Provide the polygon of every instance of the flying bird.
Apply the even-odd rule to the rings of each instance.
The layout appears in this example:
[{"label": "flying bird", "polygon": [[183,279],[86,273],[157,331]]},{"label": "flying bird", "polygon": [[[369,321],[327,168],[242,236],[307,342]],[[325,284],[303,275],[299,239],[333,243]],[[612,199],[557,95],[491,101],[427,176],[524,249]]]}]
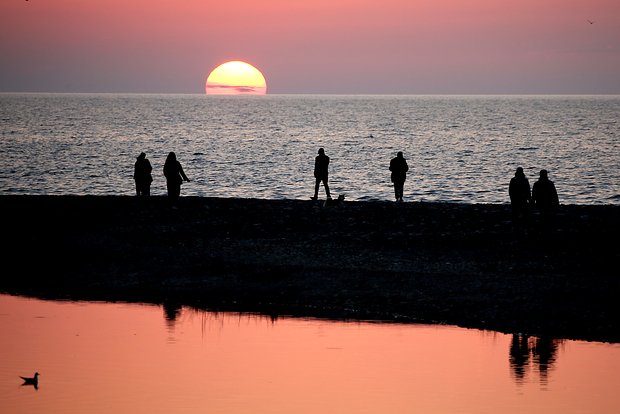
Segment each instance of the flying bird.
[{"label": "flying bird", "polygon": [[587,21],[591,24],[595,24],[593,23],[595,22],[588,19]]},{"label": "flying bird", "polygon": [[20,378],[24,381],[22,385],[33,385],[35,389],[38,389],[38,379],[39,373],[37,372],[36,371],[33,377],[26,377],[20,376]]}]

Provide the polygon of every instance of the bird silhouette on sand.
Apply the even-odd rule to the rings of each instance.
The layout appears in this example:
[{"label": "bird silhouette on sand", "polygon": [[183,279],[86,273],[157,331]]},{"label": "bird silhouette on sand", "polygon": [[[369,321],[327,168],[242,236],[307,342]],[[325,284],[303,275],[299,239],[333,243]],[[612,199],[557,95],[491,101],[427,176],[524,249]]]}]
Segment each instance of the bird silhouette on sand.
[{"label": "bird silhouette on sand", "polygon": [[38,379],[39,373],[37,372],[36,371],[33,377],[26,377],[20,376],[20,378],[24,381],[22,385],[23,386],[29,385],[34,386],[34,388],[38,390]]}]

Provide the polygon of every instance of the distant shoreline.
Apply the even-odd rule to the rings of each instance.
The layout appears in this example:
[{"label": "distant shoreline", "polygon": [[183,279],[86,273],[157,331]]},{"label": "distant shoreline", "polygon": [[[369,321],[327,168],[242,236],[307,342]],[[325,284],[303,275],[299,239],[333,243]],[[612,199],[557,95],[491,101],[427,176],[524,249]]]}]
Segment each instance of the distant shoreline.
[{"label": "distant shoreline", "polygon": [[356,201],[324,206],[322,201],[239,199],[184,197],[172,208],[165,196],[143,199],[127,196],[48,196],[4,195],[0,197],[2,223],[6,235],[5,262],[16,270],[1,277],[0,292],[56,299],[120,301],[178,304],[214,310],[347,319],[452,324],[466,327],[568,339],[620,342],[620,323],[615,316],[620,288],[617,272],[620,254],[615,241],[620,233],[620,205],[562,205],[550,229],[541,228],[536,214],[530,226],[514,227],[509,204],[405,203]]}]

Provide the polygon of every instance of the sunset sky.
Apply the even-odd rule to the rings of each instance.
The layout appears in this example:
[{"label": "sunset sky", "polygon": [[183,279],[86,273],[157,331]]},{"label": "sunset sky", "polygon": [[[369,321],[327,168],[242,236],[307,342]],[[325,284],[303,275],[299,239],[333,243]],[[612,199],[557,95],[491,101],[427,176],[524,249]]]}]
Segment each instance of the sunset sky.
[{"label": "sunset sky", "polygon": [[271,94],[295,93],[376,94],[597,93],[620,93],[620,0],[220,0],[2,0],[0,7],[0,91],[81,92],[204,93],[205,80],[212,69],[230,59],[250,62],[264,74]]}]

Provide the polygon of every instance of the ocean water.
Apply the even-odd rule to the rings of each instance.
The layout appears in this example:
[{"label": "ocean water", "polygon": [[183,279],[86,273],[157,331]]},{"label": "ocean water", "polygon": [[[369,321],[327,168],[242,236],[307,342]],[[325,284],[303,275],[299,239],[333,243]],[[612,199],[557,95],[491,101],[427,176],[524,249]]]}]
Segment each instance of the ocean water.
[{"label": "ocean water", "polygon": [[306,199],[314,193],[313,163],[319,146],[330,156],[330,185],[333,195],[344,194],[348,200],[393,200],[393,190],[388,169],[390,159],[402,150],[411,168],[405,185],[405,201],[437,201],[479,203],[508,203],[508,183],[518,165],[523,167],[531,185],[536,181],[540,169],[547,169],[563,204],[620,204],[620,96],[343,96],[301,95],[233,96],[105,94],[0,94],[0,194],[51,194],[134,195],[132,175],[135,158],[144,150],[153,165],[152,195],[167,194],[162,169],[167,153],[174,150],[192,182],[183,184],[181,195],[281,199]]}]

